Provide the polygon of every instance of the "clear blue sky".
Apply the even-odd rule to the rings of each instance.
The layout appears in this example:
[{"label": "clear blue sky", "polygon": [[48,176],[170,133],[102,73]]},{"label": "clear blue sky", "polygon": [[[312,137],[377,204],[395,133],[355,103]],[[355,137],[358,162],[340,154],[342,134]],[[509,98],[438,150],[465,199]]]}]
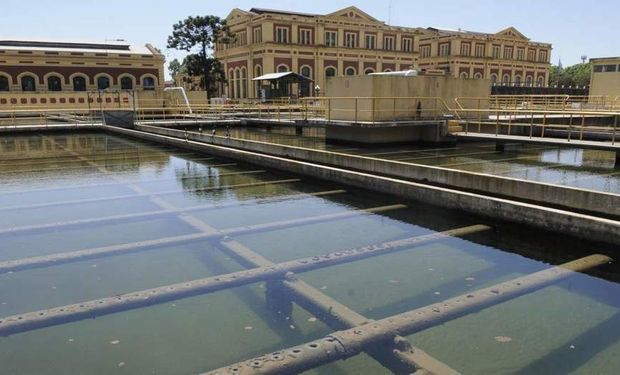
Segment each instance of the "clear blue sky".
[{"label": "clear blue sky", "polygon": [[2,0],[2,37],[93,40],[122,38],[136,44],[150,43],[163,50],[169,60],[183,54],[165,49],[166,41],[174,23],[187,16],[212,14],[225,17],[234,6],[246,10],[252,7],[273,8],[313,13],[326,13],[354,5],[381,20],[398,26],[459,28],[476,31],[494,32],[513,25],[533,40],[552,43],[554,48],[552,58],[554,65],[560,57],[565,67],[580,62],[580,56],[599,57],[620,55],[620,43],[618,31],[620,0],[578,0],[523,0],[519,1],[487,0],[460,1],[456,0],[426,1],[404,0],[393,0],[390,19],[387,0],[336,0],[282,1],[151,0]]}]

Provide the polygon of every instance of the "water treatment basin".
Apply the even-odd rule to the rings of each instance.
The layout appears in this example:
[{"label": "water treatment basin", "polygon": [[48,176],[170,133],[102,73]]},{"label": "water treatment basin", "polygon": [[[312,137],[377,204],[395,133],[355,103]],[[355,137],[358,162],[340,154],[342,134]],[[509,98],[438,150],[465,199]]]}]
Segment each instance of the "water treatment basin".
[{"label": "water treatment basin", "polygon": [[[492,228],[461,238],[444,238],[376,257],[309,271],[297,276],[315,289],[371,319],[380,319],[435,303],[595,253],[615,255],[611,247],[426,205],[221,158],[102,133],[3,135],[0,144],[0,331],[6,317],[41,311],[116,296],[241,271],[249,267],[225,249],[225,241],[236,241],[273,264],[479,224]],[[244,286],[182,296],[152,303],[146,299],[127,308],[73,318],[67,315],[48,324],[27,326],[0,336],[1,374],[195,374],[316,339],[334,331],[319,318],[297,305],[287,312],[285,296],[267,298],[268,282],[258,281]],[[463,374],[547,373],[614,374],[620,366],[620,287],[617,267],[612,264],[565,280],[535,292],[469,314],[409,336],[409,342]],[[397,149],[365,151],[347,150],[361,154],[394,152],[394,158],[419,157],[431,164],[464,163],[482,159],[495,166],[492,149],[484,145],[465,145],[465,152],[480,151],[477,156],[458,156],[460,149],[423,150]],[[311,374],[381,374],[390,372],[369,356],[365,354],[311,370]],[[533,160],[569,163],[579,155],[555,150],[528,150]],[[514,164],[508,168],[539,168],[538,164]]]}]

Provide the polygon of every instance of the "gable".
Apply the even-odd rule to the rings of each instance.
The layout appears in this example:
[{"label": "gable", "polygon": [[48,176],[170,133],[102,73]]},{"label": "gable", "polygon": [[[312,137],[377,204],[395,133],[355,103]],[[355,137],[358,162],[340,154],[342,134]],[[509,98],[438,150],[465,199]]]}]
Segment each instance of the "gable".
[{"label": "gable", "polygon": [[528,38],[515,28],[513,27],[509,27],[495,34],[496,36],[505,37],[516,39],[529,40],[529,38]]},{"label": "gable", "polygon": [[325,15],[328,17],[333,17],[344,18],[361,21],[378,22],[382,22],[366,13],[360,9],[354,6],[349,7],[345,8],[332,13]]},{"label": "gable", "polygon": [[232,21],[236,19],[245,17],[249,15],[249,12],[244,11],[238,8],[234,8],[229,14],[226,18],[227,21]]}]

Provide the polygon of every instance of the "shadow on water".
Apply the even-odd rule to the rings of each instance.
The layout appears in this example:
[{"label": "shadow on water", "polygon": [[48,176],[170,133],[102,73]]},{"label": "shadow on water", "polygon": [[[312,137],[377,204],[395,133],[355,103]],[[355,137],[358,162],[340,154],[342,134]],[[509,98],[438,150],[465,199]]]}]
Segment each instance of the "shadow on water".
[{"label": "shadow on water", "polygon": [[519,371],[520,374],[545,374],[549,373],[549,369],[553,369],[553,372],[559,374],[568,374],[578,369],[589,361],[595,356],[614,344],[620,341],[620,332],[617,328],[620,324],[620,313],[617,313],[612,316],[595,327],[580,335],[531,363],[527,366]]}]

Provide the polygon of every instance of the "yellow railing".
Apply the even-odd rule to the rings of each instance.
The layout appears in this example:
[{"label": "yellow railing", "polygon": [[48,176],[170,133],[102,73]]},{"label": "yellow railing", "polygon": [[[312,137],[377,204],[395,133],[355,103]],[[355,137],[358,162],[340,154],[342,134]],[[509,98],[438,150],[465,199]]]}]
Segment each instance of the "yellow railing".
[{"label": "yellow railing", "polygon": [[496,95],[487,97],[459,97],[455,98],[456,109],[482,109],[486,108],[506,110],[534,109],[553,110],[572,110],[579,109],[599,111],[603,112],[608,111],[620,110],[620,101],[618,97],[613,99],[607,96],[580,96],[558,95]]},{"label": "yellow railing", "polygon": [[620,115],[620,111],[613,111],[603,112],[592,110],[563,110],[511,109],[457,109],[458,113],[467,120],[462,121],[463,132],[468,133],[472,132],[499,135],[516,135],[532,137],[546,137],[551,135],[556,139],[564,133],[568,141],[575,139],[583,140],[585,135],[606,139],[615,144],[617,136]]}]

